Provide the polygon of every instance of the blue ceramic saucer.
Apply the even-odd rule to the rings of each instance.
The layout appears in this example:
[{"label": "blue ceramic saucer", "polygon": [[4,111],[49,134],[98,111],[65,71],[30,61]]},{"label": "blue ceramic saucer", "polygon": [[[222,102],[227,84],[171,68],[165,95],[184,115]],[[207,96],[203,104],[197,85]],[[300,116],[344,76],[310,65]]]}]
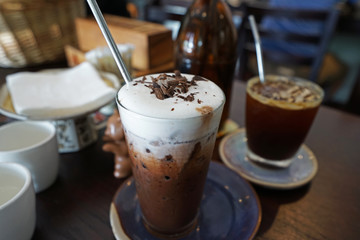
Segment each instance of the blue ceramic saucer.
[{"label": "blue ceramic saucer", "polygon": [[250,161],[246,155],[247,149],[247,141],[245,129],[243,128],[228,135],[221,140],[219,149],[220,155],[225,165],[234,170],[247,180],[259,185],[270,188],[281,189],[292,189],[306,184],[312,180],[316,174],[318,169],[318,165],[316,157],[306,145],[302,145],[298,152],[294,157],[293,161],[289,167],[285,168],[266,167],[257,163]]},{"label": "blue ceramic saucer", "polygon": [[[255,235],[259,227],[261,219],[261,210],[258,198],[251,185],[236,173],[220,163],[211,162],[205,186],[203,199],[201,204],[199,221],[197,226],[185,239],[201,239],[212,240],[224,239],[231,240],[252,239]],[[122,184],[116,193],[112,202],[110,212],[110,219],[114,235],[118,239],[130,239],[153,240],[158,239],[146,231],[141,219],[141,212],[138,201],[135,188],[134,179],[131,177]]]}]

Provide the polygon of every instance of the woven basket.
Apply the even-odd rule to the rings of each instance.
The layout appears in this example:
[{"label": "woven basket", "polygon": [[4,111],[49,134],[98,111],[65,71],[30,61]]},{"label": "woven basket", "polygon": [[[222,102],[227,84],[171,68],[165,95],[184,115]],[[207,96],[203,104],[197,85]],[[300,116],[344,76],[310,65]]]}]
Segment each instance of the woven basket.
[{"label": "woven basket", "polygon": [[85,17],[85,6],[83,0],[25,0],[21,1],[15,0],[0,0],[0,66],[5,67],[22,67],[57,61],[65,58],[64,47],[66,44],[77,46],[77,42],[74,21],[76,17]]}]

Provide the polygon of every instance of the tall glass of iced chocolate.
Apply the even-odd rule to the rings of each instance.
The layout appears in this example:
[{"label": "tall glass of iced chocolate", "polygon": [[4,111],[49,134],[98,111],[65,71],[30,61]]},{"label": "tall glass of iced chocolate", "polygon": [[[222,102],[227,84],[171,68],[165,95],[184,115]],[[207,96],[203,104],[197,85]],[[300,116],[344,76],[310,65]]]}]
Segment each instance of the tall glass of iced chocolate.
[{"label": "tall glass of iced chocolate", "polygon": [[303,142],[311,126],[324,95],[323,90],[316,84],[303,79],[284,77],[272,75],[267,75],[265,83],[260,83],[258,76],[251,79],[247,82],[246,97],[246,128],[248,152],[247,155],[252,160],[279,167],[286,167],[290,165],[292,161],[292,157],[296,154]]},{"label": "tall glass of iced chocolate", "polygon": [[144,225],[153,235],[163,238],[181,238],[193,230],[197,223],[199,206],[201,201],[208,168],[211,159],[217,132],[225,100],[224,94],[218,86],[209,80],[193,75],[182,75],[178,72],[174,74],[164,74],[150,75],[133,80],[129,85],[121,88],[117,97],[119,110],[132,163],[132,168],[135,180],[138,198],[142,212]]}]

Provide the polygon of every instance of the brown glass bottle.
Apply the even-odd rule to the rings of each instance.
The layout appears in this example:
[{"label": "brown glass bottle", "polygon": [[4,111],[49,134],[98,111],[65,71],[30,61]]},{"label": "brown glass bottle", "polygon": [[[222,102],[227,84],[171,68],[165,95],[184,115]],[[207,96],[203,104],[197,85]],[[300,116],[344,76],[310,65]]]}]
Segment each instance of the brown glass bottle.
[{"label": "brown glass bottle", "polygon": [[211,80],[217,84],[225,93],[227,100],[225,104],[220,127],[229,116],[229,110],[231,95],[231,90],[234,71],[236,60],[236,30],[233,23],[231,13],[227,4],[222,0],[195,0],[189,8],[182,22],[176,42],[175,54],[176,58],[176,68],[183,73],[189,73],[202,76]]}]

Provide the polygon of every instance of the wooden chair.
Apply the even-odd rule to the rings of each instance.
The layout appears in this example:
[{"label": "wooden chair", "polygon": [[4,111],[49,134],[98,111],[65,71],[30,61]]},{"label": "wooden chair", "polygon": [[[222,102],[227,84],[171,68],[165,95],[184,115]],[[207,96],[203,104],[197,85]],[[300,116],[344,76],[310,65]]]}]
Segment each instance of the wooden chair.
[{"label": "wooden chair", "polygon": [[[263,48],[263,56],[264,62],[269,61],[269,62],[290,67],[295,66],[308,66],[309,72],[307,78],[312,81],[316,81],[318,76],[327,47],[336,26],[339,13],[338,7],[331,8],[327,11],[313,10],[306,10],[278,8],[273,8],[267,5],[250,3],[245,3],[241,4],[242,22],[238,30],[239,52],[239,62],[236,74],[240,79],[245,80],[252,76],[247,75],[249,68],[249,55],[255,53],[255,47],[248,19],[248,15],[254,15],[258,26],[260,38],[264,38],[271,39],[280,43],[285,42],[289,43],[294,42],[298,42],[312,44],[317,47],[317,52],[312,56],[299,56],[292,54],[288,54],[284,52],[278,52],[275,50]],[[265,29],[260,25],[261,21],[266,16],[284,19],[290,19],[314,20],[323,22],[323,32],[316,35],[298,34],[285,31],[277,31]],[[251,75],[257,75],[257,71],[254,73]]]}]

